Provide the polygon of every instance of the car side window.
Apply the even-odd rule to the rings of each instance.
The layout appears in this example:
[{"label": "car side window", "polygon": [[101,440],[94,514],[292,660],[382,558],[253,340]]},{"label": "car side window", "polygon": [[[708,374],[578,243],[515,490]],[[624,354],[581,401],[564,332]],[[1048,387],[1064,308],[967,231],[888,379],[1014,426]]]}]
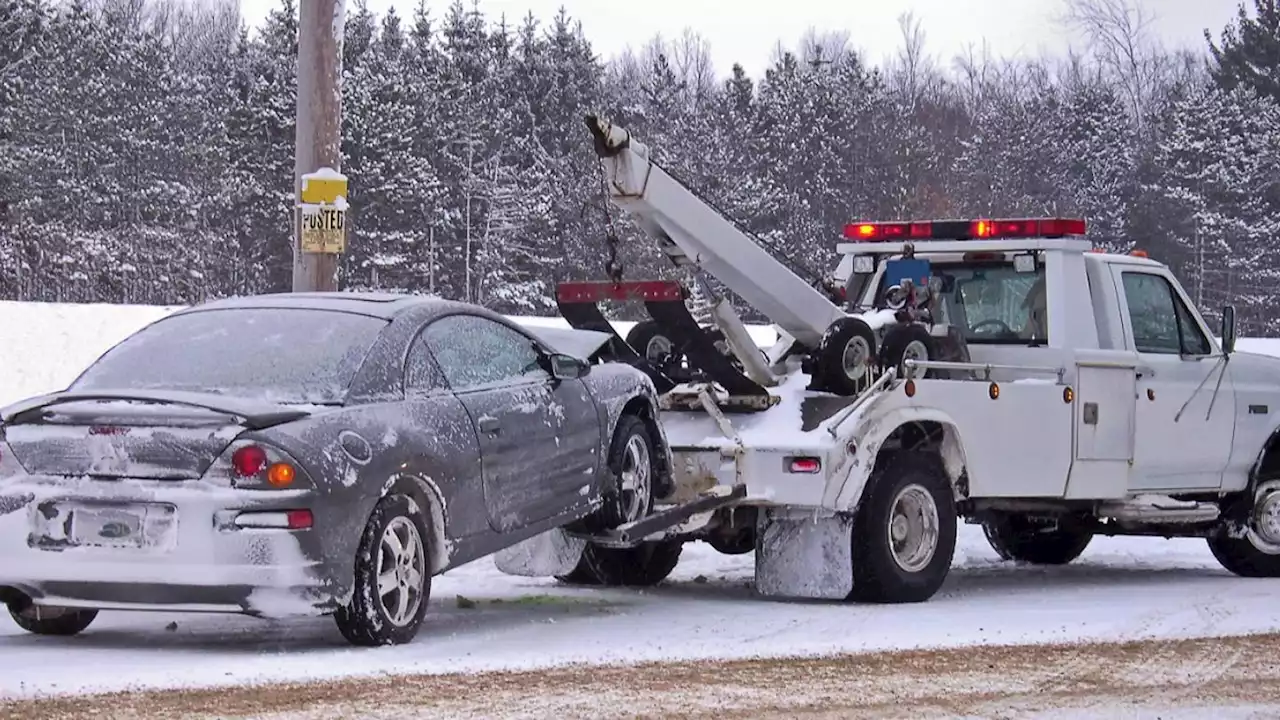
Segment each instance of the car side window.
[{"label": "car side window", "polygon": [[458,390],[534,377],[548,377],[539,363],[539,355],[531,339],[525,335],[494,321],[476,315],[460,314],[445,317],[432,322],[422,334],[451,389]]},{"label": "car side window", "polygon": [[419,333],[410,346],[404,369],[404,388],[405,392],[427,393],[434,390],[447,389],[448,385],[427,344],[425,331]]},{"label": "car side window", "polygon": [[1176,293],[1166,278],[1155,274],[1139,272],[1122,272],[1122,278],[1136,350],[1143,353],[1205,355],[1211,352],[1210,343],[1193,319],[1191,311]]}]

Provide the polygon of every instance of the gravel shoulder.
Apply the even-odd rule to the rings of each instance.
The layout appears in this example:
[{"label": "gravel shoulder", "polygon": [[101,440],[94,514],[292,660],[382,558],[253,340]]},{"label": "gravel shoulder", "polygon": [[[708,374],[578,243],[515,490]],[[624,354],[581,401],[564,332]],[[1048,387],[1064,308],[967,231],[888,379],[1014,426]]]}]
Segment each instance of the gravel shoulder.
[{"label": "gravel shoulder", "polygon": [[800,659],[658,663],[627,666],[586,666],[527,672],[358,678],[319,683],[247,686],[210,690],[169,690],[0,702],[0,718],[239,718],[315,720],[334,718],[583,718],[616,717],[688,719],[763,718],[1047,717],[1105,718],[1150,713],[1166,718],[1192,717],[1241,718],[1280,717],[1280,634],[1183,640],[1151,640],[1111,644],[988,646],[950,650],[879,653]]}]

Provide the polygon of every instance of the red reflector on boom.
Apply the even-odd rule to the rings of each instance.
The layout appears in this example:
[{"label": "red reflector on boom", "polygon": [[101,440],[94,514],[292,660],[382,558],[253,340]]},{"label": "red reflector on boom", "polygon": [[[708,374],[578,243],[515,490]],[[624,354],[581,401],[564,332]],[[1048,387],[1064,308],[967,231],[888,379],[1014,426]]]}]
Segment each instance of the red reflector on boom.
[{"label": "red reflector on boom", "polygon": [[879,242],[934,239],[938,240],[1024,238],[1042,237],[1051,238],[1086,234],[1086,222],[1082,219],[1050,218],[1032,218],[1028,219],[983,219],[952,221],[857,223],[846,225],[844,232],[845,237],[853,240]]}]

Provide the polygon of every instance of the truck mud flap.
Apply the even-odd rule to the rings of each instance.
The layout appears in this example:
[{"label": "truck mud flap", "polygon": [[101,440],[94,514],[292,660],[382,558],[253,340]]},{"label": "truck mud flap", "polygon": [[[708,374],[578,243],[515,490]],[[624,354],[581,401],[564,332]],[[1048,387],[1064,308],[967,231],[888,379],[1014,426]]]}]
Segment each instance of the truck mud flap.
[{"label": "truck mud flap", "polygon": [[757,544],[755,556],[755,588],[758,595],[785,599],[836,600],[846,599],[853,590],[852,517],[845,514],[817,514],[811,508],[772,507],[757,515]]},{"label": "truck mud flap", "polygon": [[657,288],[629,287],[647,285],[666,285],[666,283],[562,282],[557,288],[556,300],[559,313],[573,328],[607,333],[611,336],[610,351],[617,360],[642,370],[651,378],[658,393],[666,393],[678,384],[638,353],[620,335],[600,310],[598,303],[604,300],[640,299],[646,289],[652,292]]},{"label": "truck mud flap", "polygon": [[732,364],[731,356],[723,354],[689,312],[683,300],[652,300],[646,299],[644,303],[650,315],[677,347],[681,348],[690,365],[705,373],[710,379],[720,385],[732,396],[769,397],[768,390],[745,375]]}]

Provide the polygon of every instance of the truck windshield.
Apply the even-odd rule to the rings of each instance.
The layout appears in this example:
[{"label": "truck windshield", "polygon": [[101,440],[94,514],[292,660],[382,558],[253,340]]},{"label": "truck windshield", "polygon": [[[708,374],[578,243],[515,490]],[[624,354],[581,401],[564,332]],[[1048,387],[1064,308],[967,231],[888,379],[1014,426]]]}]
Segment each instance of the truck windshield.
[{"label": "truck windshield", "polygon": [[962,332],[967,342],[979,344],[1044,344],[1048,338],[1044,269],[1040,266],[1033,272],[1017,272],[1011,263],[996,262],[977,264],[933,264],[932,274],[943,280],[942,321],[952,324]]}]

